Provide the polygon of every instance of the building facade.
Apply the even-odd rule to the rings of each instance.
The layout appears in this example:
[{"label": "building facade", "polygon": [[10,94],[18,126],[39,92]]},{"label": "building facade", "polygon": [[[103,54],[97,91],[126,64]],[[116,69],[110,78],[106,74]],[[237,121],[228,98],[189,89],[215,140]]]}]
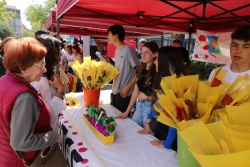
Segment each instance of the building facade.
[{"label": "building facade", "polygon": [[15,6],[5,5],[6,10],[10,12],[13,12],[15,15],[16,16],[9,20],[9,22],[10,26],[13,27],[14,31],[15,31],[16,35],[18,38],[23,36],[22,30],[22,26],[21,13],[20,9],[16,9],[16,7]]}]

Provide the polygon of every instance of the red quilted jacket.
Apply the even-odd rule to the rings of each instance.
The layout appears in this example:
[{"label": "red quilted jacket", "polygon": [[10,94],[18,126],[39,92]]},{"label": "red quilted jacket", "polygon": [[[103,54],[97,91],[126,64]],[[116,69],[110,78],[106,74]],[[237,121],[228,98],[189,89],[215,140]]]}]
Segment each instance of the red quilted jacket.
[{"label": "red quilted jacket", "polygon": [[[41,133],[46,132],[50,130],[50,113],[49,109],[46,105],[41,96],[34,88],[21,77],[10,72],[7,72],[7,74],[0,78],[0,122],[1,120],[0,129],[0,167],[24,167],[23,163],[16,155],[13,149],[10,145],[10,140],[4,130],[2,126],[3,125],[9,134],[11,130],[10,127],[11,117],[11,113],[15,102],[17,98],[21,93],[26,92],[31,92],[37,99],[40,104],[40,115],[35,125],[35,133]],[[24,160],[29,161],[35,158],[39,150],[33,150],[35,151],[23,152]]]}]

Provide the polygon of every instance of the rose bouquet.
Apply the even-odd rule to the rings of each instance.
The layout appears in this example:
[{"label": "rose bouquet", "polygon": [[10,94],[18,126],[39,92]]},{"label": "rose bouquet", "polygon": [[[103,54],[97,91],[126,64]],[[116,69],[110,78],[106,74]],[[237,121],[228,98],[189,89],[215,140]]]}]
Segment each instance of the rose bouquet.
[{"label": "rose bouquet", "polygon": [[103,88],[106,84],[112,80],[119,72],[114,66],[108,63],[104,62],[98,62],[93,60],[92,61],[90,57],[84,57],[84,62],[81,64],[77,61],[71,66],[74,71],[83,84],[83,87],[86,89],[91,90],[95,90]]},{"label": "rose bouquet", "polygon": [[[250,155],[250,128],[249,120],[250,116],[248,110],[250,106],[249,102],[250,94],[249,84],[250,82],[250,78],[247,74],[244,76],[239,76],[232,84],[228,83],[223,80],[227,72],[226,70],[220,69],[216,69],[211,81],[204,82],[198,80],[197,76],[183,76],[177,79],[175,75],[169,77],[163,78],[161,82],[162,91],[157,92],[158,101],[154,106],[155,110],[159,112],[158,121],[175,128],[178,130],[178,162],[180,167],[185,166],[191,166],[195,167],[202,166],[248,166],[250,165],[246,157]],[[238,161],[231,160],[234,155],[236,156]]]},{"label": "rose bouquet", "polygon": [[180,130],[182,130],[201,120],[205,123],[213,122],[213,110],[224,108],[228,105],[234,106],[238,106],[250,100],[250,85],[247,83],[250,83],[250,78],[247,74],[243,77],[239,76],[232,84],[226,82],[221,78],[224,78],[227,71],[222,69],[216,69],[211,81],[207,82],[199,81],[197,75],[186,76],[182,76],[177,79],[175,75],[168,77],[163,78],[161,82],[162,93],[158,92],[157,94],[158,98],[158,102],[154,106],[155,110],[159,113],[158,121]]}]

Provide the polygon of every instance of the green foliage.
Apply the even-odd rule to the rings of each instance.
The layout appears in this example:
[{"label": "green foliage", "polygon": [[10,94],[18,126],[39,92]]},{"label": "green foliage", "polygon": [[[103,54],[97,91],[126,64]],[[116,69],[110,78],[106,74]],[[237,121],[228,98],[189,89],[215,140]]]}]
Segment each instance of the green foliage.
[{"label": "green foliage", "polygon": [[32,32],[23,31],[23,37],[33,37],[34,38],[35,37],[34,32],[30,31]]},{"label": "green foliage", "polygon": [[0,20],[0,38],[3,39],[7,37],[15,37],[16,36],[13,28],[8,24]]},{"label": "green foliage", "polygon": [[7,3],[6,0],[1,0],[0,3],[0,20],[4,21],[6,19],[10,19],[16,15],[12,12],[7,12],[5,8],[4,9],[4,5],[8,4]]},{"label": "green foliage", "polygon": [[55,9],[56,5],[56,0],[46,0],[43,5],[37,4],[30,5],[25,11],[25,15],[28,22],[29,21],[32,27],[32,30],[35,31],[43,28],[46,21],[52,9]]},{"label": "green foliage", "polygon": [[191,64],[193,73],[195,74],[199,74],[199,79],[202,80],[207,80],[212,70],[217,67],[221,66],[221,64],[216,64],[212,63],[202,62],[191,60]]}]

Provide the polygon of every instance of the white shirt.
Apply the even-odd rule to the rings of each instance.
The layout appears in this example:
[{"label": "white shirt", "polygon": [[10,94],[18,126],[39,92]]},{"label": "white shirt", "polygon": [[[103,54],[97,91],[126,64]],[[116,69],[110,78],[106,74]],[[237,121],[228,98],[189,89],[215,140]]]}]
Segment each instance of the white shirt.
[{"label": "white shirt", "polygon": [[66,56],[68,63],[68,64],[70,67],[72,63],[75,59],[75,54],[72,53],[71,55],[67,54]]},{"label": "white shirt", "polygon": [[40,92],[45,102],[48,106],[50,109],[50,124],[53,129],[53,130],[57,131],[58,120],[58,116],[60,112],[66,109],[66,105],[64,101],[56,96],[55,95],[57,91],[54,87],[50,85],[47,78],[42,76],[39,82],[32,82],[31,85],[39,92]]},{"label": "white shirt", "polygon": [[[224,81],[229,83],[233,83],[235,80],[239,75],[244,76],[245,74],[249,74],[250,76],[250,70],[243,72],[236,73],[236,72],[231,71],[230,66],[231,65],[226,65],[221,68],[228,71],[227,72],[224,78],[223,79]],[[208,81],[209,80],[210,82],[214,74],[214,69],[210,74]]]}]

